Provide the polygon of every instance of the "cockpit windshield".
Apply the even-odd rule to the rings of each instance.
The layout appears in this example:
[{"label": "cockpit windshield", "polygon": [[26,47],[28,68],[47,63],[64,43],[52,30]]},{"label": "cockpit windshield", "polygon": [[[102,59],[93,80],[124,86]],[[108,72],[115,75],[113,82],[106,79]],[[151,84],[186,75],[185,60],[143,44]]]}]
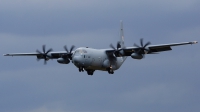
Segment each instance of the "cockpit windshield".
[{"label": "cockpit windshield", "polygon": [[80,55],[87,53],[87,51],[83,49],[77,49],[74,54],[76,55],[80,54],[78,55],[82,54]]}]

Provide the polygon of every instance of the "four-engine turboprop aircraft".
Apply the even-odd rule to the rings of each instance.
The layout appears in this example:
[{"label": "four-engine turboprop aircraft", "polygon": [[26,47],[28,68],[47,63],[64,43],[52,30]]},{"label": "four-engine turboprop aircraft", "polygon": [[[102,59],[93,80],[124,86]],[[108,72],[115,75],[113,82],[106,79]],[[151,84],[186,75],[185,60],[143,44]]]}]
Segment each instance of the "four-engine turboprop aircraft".
[{"label": "four-engine turboprop aircraft", "polygon": [[176,46],[190,44],[195,44],[199,42],[195,41],[189,42],[173,43],[167,44],[153,45],[149,45],[152,43],[148,42],[144,44],[142,39],[140,39],[140,45],[134,44],[134,47],[125,47],[124,43],[123,24],[121,20],[120,25],[120,39],[118,42],[116,47],[114,47],[111,43],[110,45],[111,49],[96,49],[85,47],[81,47],[74,50],[75,46],[71,46],[70,50],[67,49],[67,46],[64,46],[65,51],[57,52],[51,52],[54,50],[50,49],[46,51],[45,45],[43,45],[42,50],[42,52],[38,50],[35,51],[37,52],[31,53],[20,53],[4,54],[4,56],[37,56],[37,59],[44,59],[44,64],[50,59],[57,59],[57,62],[63,64],[70,64],[70,60],[79,70],[79,72],[87,71],[88,76],[89,75],[93,75],[94,71],[97,70],[106,71],[110,74],[113,74],[115,70],[119,69],[128,56],[130,56],[134,59],[141,59],[143,58],[145,54],[155,54],[162,51],[167,51],[172,50],[171,48],[172,46]]}]

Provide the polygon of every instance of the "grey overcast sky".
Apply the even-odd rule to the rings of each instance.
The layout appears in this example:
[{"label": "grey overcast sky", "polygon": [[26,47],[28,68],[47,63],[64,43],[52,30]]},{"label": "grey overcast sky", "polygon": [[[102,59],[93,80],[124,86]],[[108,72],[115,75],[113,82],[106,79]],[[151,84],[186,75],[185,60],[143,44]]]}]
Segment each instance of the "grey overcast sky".
[{"label": "grey overcast sky", "polygon": [[[146,55],[145,59],[139,60],[134,60],[129,57],[119,70],[115,72],[112,76],[106,72],[95,71],[94,76],[88,76],[86,72],[80,74],[77,68],[73,64],[65,65],[58,64],[56,60],[50,60],[47,65],[43,65],[43,60],[37,62],[35,57],[8,57],[0,56],[0,112],[78,112],[82,111],[89,112],[149,112],[200,112],[200,71],[200,51],[199,53],[200,44],[195,45],[190,45],[174,47],[172,51],[151,55]],[[2,55],[6,53],[35,52],[37,48],[40,50],[43,44],[55,51],[62,51],[64,45],[75,45],[76,47],[86,46],[94,48],[108,48],[110,43],[116,44],[119,38],[119,22],[123,19],[125,34],[125,42],[126,46],[131,46],[135,43],[139,43],[139,38],[144,38],[145,42],[149,41],[153,44],[161,44],[177,42],[194,41],[200,41],[200,0],[102,0],[86,0],[82,1],[74,0],[0,0],[0,51]]]}]

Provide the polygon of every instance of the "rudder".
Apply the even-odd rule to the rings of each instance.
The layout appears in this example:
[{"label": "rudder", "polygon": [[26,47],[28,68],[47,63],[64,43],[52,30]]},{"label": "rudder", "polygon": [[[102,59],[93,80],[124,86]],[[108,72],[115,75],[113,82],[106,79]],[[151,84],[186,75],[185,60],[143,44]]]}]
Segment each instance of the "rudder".
[{"label": "rudder", "polygon": [[123,29],[124,31],[123,26],[123,21],[121,19],[120,24],[120,42],[121,48],[122,48],[126,47],[124,45],[124,33]]}]

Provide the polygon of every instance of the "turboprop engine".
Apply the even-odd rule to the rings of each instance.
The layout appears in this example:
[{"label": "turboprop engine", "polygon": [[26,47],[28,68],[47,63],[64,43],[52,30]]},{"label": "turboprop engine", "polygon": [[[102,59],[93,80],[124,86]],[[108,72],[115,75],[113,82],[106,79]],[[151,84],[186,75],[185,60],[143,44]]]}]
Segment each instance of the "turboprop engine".
[{"label": "turboprop engine", "polygon": [[143,57],[143,55],[142,54],[132,53],[131,56],[133,59],[142,59]]},{"label": "turboprop engine", "polygon": [[124,56],[124,54],[123,47],[122,49],[119,41],[117,44],[117,48],[115,48],[111,43],[110,46],[114,51],[113,55],[116,57],[120,57]]},{"label": "turboprop engine", "polygon": [[38,62],[40,59],[44,59],[44,63],[45,65],[50,58],[51,60],[51,54],[48,54],[52,51],[54,50],[50,48],[50,49],[46,51],[46,47],[44,44],[42,47],[42,52],[38,50],[35,51],[40,55],[38,56],[37,54],[37,58]]},{"label": "turboprop engine", "polygon": [[69,64],[70,60],[69,59],[59,58],[57,60],[58,63],[65,64]]},{"label": "turboprop engine", "polygon": [[140,42],[140,46],[136,44],[133,45],[138,48],[135,49],[135,52],[131,54],[131,57],[134,59],[140,59],[144,58],[145,54],[149,53],[150,52],[149,48],[146,47],[152,43],[148,42],[145,44],[143,44],[143,40],[141,37]]}]

